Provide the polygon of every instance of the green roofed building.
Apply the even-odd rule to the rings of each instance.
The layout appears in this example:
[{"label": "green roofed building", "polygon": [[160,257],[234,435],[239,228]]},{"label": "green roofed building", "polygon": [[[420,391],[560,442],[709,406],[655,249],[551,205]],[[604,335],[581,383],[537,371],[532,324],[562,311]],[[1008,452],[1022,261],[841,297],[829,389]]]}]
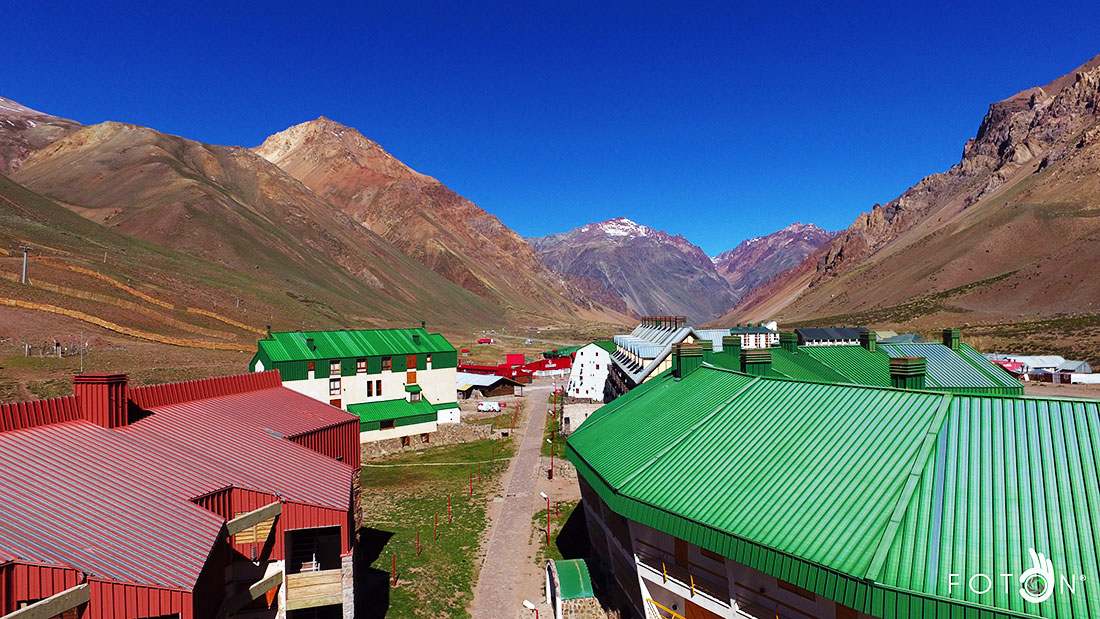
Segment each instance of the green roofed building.
[{"label": "green roofed building", "polygon": [[[250,364],[250,370],[255,372],[278,369],[285,387],[359,415],[361,420],[361,441],[365,442],[427,433],[436,430],[436,423],[454,423],[459,421],[459,409],[456,402],[457,350],[440,334],[429,333],[422,328],[320,331],[274,332],[258,342],[258,349]],[[430,423],[424,420],[429,408],[435,414]]]},{"label": "green roofed building", "polygon": [[[925,359],[925,368],[923,388],[938,391],[992,395],[1023,395],[1023,384],[971,347],[960,341],[957,330],[945,330],[943,343],[929,342],[886,344],[876,342],[875,332],[856,332],[861,339],[859,345],[802,346],[795,334],[782,333],[779,345],[769,348],[770,359],[762,358],[765,367],[762,375],[816,382],[888,387],[901,385],[891,377],[891,360],[912,357]],[[715,365],[736,370],[746,369],[740,355],[741,351],[732,348],[718,352],[704,350],[704,358]]]},{"label": "green roofed building", "polygon": [[[669,370],[599,409],[567,440],[566,456],[577,467],[591,544],[609,583],[630,599],[638,616],[669,616],[662,607],[685,617],[963,618],[1100,618],[1100,402],[865,386],[782,378],[754,367],[751,374],[706,364],[695,347],[680,347]],[[907,356],[892,369],[909,379],[924,369],[917,357]]]}]

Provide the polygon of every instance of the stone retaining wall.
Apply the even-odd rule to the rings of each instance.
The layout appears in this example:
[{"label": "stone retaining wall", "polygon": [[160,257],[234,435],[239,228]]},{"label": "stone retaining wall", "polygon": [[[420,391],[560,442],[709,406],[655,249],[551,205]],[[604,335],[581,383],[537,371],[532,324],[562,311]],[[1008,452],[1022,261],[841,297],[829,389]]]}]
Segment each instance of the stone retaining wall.
[{"label": "stone retaining wall", "polygon": [[401,438],[389,439],[361,444],[361,459],[365,461],[399,453],[419,450],[434,446],[467,443],[485,439],[500,437],[500,431],[494,433],[491,425],[485,424],[476,425],[463,423],[456,424],[439,424],[436,432],[430,433],[426,442],[420,434],[408,436],[409,446],[403,446]]}]

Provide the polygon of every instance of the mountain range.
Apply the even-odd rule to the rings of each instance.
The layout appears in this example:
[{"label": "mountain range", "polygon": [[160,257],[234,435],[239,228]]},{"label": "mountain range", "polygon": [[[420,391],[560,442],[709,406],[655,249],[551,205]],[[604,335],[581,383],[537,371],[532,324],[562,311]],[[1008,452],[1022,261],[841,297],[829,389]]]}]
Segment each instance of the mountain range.
[{"label": "mountain range", "polygon": [[[1091,275],[1100,246],[1100,119],[1100,60],[1099,56],[1063,77],[992,104],[956,166],[924,179],[890,203],[875,206],[838,235],[800,222],[711,258],[687,239],[620,217],[525,241],[493,216],[434,179],[405,165],[358,131],[323,117],[276,133],[255,148],[211,145],[131,124],[108,122],[87,126],[0,98],[0,305],[69,318],[148,340],[194,347],[244,349],[267,324],[277,329],[378,326],[427,320],[441,328],[465,331],[493,326],[626,325],[642,314],[677,314],[717,325],[776,318],[787,324],[818,322],[904,325],[929,329],[958,324],[1020,324],[1055,318],[1065,339],[1100,319],[1100,286]],[[22,245],[32,245],[31,285],[18,284]]]},{"label": "mountain range", "polygon": [[965,143],[960,162],[944,172],[928,176],[896,198],[863,214],[848,228],[793,269],[747,295],[738,307],[719,322],[773,317],[788,321],[889,323],[931,328],[959,324],[1017,323],[1017,327],[998,329],[1006,333],[1043,332],[1050,347],[1091,337],[1079,329],[1094,323],[1100,308],[1100,282],[1094,277],[1100,246],[1100,64],[1099,55],[1073,71],[1045,85],[1028,88],[989,107],[974,136]]},{"label": "mountain range", "polygon": [[691,323],[699,323],[719,317],[735,304],[739,298],[757,282],[766,280],[795,265],[833,236],[814,225],[795,224],[773,234],[744,241],[734,249],[712,258],[680,234],[672,235],[635,222],[624,216],[579,227],[568,232],[526,239],[552,270],[593,280],[623,298],[630,310],[639,315],[685,315]]}]

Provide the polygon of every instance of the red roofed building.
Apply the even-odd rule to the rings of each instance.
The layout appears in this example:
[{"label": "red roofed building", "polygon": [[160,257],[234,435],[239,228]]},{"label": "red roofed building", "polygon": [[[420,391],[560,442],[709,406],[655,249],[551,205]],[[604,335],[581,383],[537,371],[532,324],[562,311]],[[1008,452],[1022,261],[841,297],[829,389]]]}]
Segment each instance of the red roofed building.
[{"label": "red roofed building", "polygon": [[79,375],[74,382],[74,396],[0,406],[0,551],[0,616],[51,597],[49,613],[86,619],[174,616],[196,619],[210,617],[294,617],[296,609],[316,609],[324,616],[351,617],[354,612],[352,558],[358,521],[359,418],[281,386],[278,372],[270,372],[128,389],[123,375]]}]

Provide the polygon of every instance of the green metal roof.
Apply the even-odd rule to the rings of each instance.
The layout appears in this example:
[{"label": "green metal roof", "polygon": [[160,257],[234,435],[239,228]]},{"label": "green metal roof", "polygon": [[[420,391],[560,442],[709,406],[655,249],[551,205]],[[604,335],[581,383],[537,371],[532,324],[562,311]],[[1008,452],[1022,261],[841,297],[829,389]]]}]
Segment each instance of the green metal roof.
[{"label": "green metal roof", "polygon": [[[805,353],[844,376],[847,383],[875,386],[890,386],[889,359],[886,355],[870,352],[861,346],[806,346],[799,348],[799,353]],[[791,378],[802,378],[797,375]]]},{"label": "green metal roof", "polygon": [[[1100,596],[1058,593],[1044,604],[1024,604],[1014,579],[1006,596],[999,573],[1021,574],[1030,567],[1029,547],[1053,559],[1056,574],[1085,574],[1090,585],[1100,577],[1097,543],[1100,538],[1100,402],[967,395],[757,378],[706,365],[679,380],[663,374],[594,413],[567,441],[567,454],[582,476],[615,512],[872,615],[889,618],[906,617],[1100,617]],[[964,585],[948,590],[948,574],[993,574],[997,591],[978,597]]]},{"label": "green metal roof", "polygon": [[560,587],[562,600],[569,600],[594,597],[594,593],[588,568],[586,562],[582,559],[572,559],[570,560],[558,560],[554,561]]},{"label": "green metal roof", "polygon": [[412,393],[419,393],[423,390],[419,385],[415,384],[409,384],[404,387],[404,391]]},{"label": "green metal roof", "polygon": [[370,422],[419,416],[430,414],[435,417],[436,409],[424,399],[417,402],[412,402],[402,399],[384,401],[352,404],[347,406],[348,412],[359,416],[361,422]]},{"label": "green metal roof", "polygon": [[450,409],[459,408],[459,404],[456,402],[450,402],[448,403],[431,404],[432,408],[437,411],[446,409]]},{"label": "green metal roof", "polygon": [[609,353],[614,353],[618,346],[612,341],[596,341],[592,343],[603,349]]},{"label": "green metal roof", "polygon": [[[441,334],[431,334],[422,328],[405,329],[342,330],[334,331],[273,332],[269,337],[258,342],[259,349],[265,353],[272,362],[358,358],[377,356],[407,355],[419,353],[452,352],[456,350]],[[314,339],[314,349],[307,345],[307,338]],[[419,341],[414,341],[413,335],[418,336]]]}]

